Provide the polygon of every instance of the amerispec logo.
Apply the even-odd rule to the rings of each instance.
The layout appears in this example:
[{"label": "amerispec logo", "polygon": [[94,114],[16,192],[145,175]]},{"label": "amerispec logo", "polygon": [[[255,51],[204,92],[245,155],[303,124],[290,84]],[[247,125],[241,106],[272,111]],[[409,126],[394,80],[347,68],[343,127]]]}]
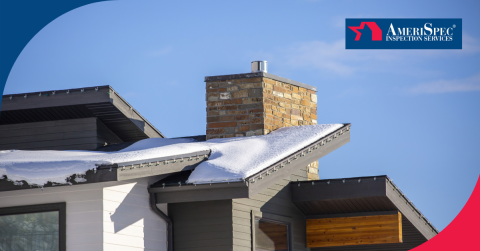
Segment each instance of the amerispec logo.
[{"label": "amerispec logo", "polygon": [[345,33],[346,49],[462,49],[462,19],[346,19]]}]

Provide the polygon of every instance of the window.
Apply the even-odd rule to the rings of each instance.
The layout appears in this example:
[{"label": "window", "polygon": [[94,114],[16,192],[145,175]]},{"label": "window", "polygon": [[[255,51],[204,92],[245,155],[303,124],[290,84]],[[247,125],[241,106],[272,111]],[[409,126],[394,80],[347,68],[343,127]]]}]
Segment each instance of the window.
[{"label": "window", "polygon": [[62,251],[66,250],[65,235],[66,235],[65,228],[66,227],[65,220],[66,215],[65,210],[66,207],[65,203],[50,204],[26,206],[18,207],[0,208],[0,251]]},{"label": "window", "polygon": [[255,226],[255,231],[254,235],[255,241],[255,251],[289,251],[289,224],[277,221],[261,218],[256,217],[254,222]]}]

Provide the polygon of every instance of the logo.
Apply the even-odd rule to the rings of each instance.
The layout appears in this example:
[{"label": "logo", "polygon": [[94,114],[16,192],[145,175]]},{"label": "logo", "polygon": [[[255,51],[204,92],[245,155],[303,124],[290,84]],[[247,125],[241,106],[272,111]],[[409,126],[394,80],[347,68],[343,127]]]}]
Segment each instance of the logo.
[{"label": "logo", "polygon": [[360,30],[364,29],[365,24],[369,27],[372,32],[372,41],[381,41],[382,39],[382,31],[375,22],[361,22],[360,26],[356,27],[350,26],[348,27],[356,33],[355,41],[359,41],[361,36],[361,33],[357,30],[361,29]]},{"label": "logo", "polygon": [[462,19],[346,19],[345,36],[346,49],[462,49]]}]

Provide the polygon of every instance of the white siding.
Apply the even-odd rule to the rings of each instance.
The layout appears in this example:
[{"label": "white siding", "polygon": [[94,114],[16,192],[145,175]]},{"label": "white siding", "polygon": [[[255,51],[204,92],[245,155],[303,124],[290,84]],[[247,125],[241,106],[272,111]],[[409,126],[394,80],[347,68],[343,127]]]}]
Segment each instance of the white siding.
[{"label": "white siding", "polygon": [[150,250],[161,251],[166,250],[166,223],[150,209],[149,202],[149,195],[147,191],[148,184],[147,180],[139,180],[135,183],[127,183],[103,188],[103,208],[104,214],[103,229],[104,251],[117,250]]},{"label": "white siding", "polygon": [[94,251],[109,250],[128,251],[155,250],[166,250],[166,223],[149,209],[149,196],[147,191],[148,179],[140,179],[129,182],[109,182],[70,186],[65,186],[45,188],[42,192],[41,188],[4,192],[0,192],[0,207],[5,207],[52,203],[66,202],[67,246],[67,251],[76,251],[85,250]]}]

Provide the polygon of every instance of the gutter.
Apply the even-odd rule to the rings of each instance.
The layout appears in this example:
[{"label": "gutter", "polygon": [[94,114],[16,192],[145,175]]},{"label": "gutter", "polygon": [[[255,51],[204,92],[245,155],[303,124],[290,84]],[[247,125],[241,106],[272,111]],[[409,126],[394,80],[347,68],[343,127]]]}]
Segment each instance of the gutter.
[{"label": "gutter", "polygon": [[150,198],[150,206],[153,212],[155,213],[166,222],[167,222],[167,251],[173,251],[173,223],[170,217],[168,216],[164,213],[156,206],[157,202],[156,198],[155,193],[149,192]]}]

